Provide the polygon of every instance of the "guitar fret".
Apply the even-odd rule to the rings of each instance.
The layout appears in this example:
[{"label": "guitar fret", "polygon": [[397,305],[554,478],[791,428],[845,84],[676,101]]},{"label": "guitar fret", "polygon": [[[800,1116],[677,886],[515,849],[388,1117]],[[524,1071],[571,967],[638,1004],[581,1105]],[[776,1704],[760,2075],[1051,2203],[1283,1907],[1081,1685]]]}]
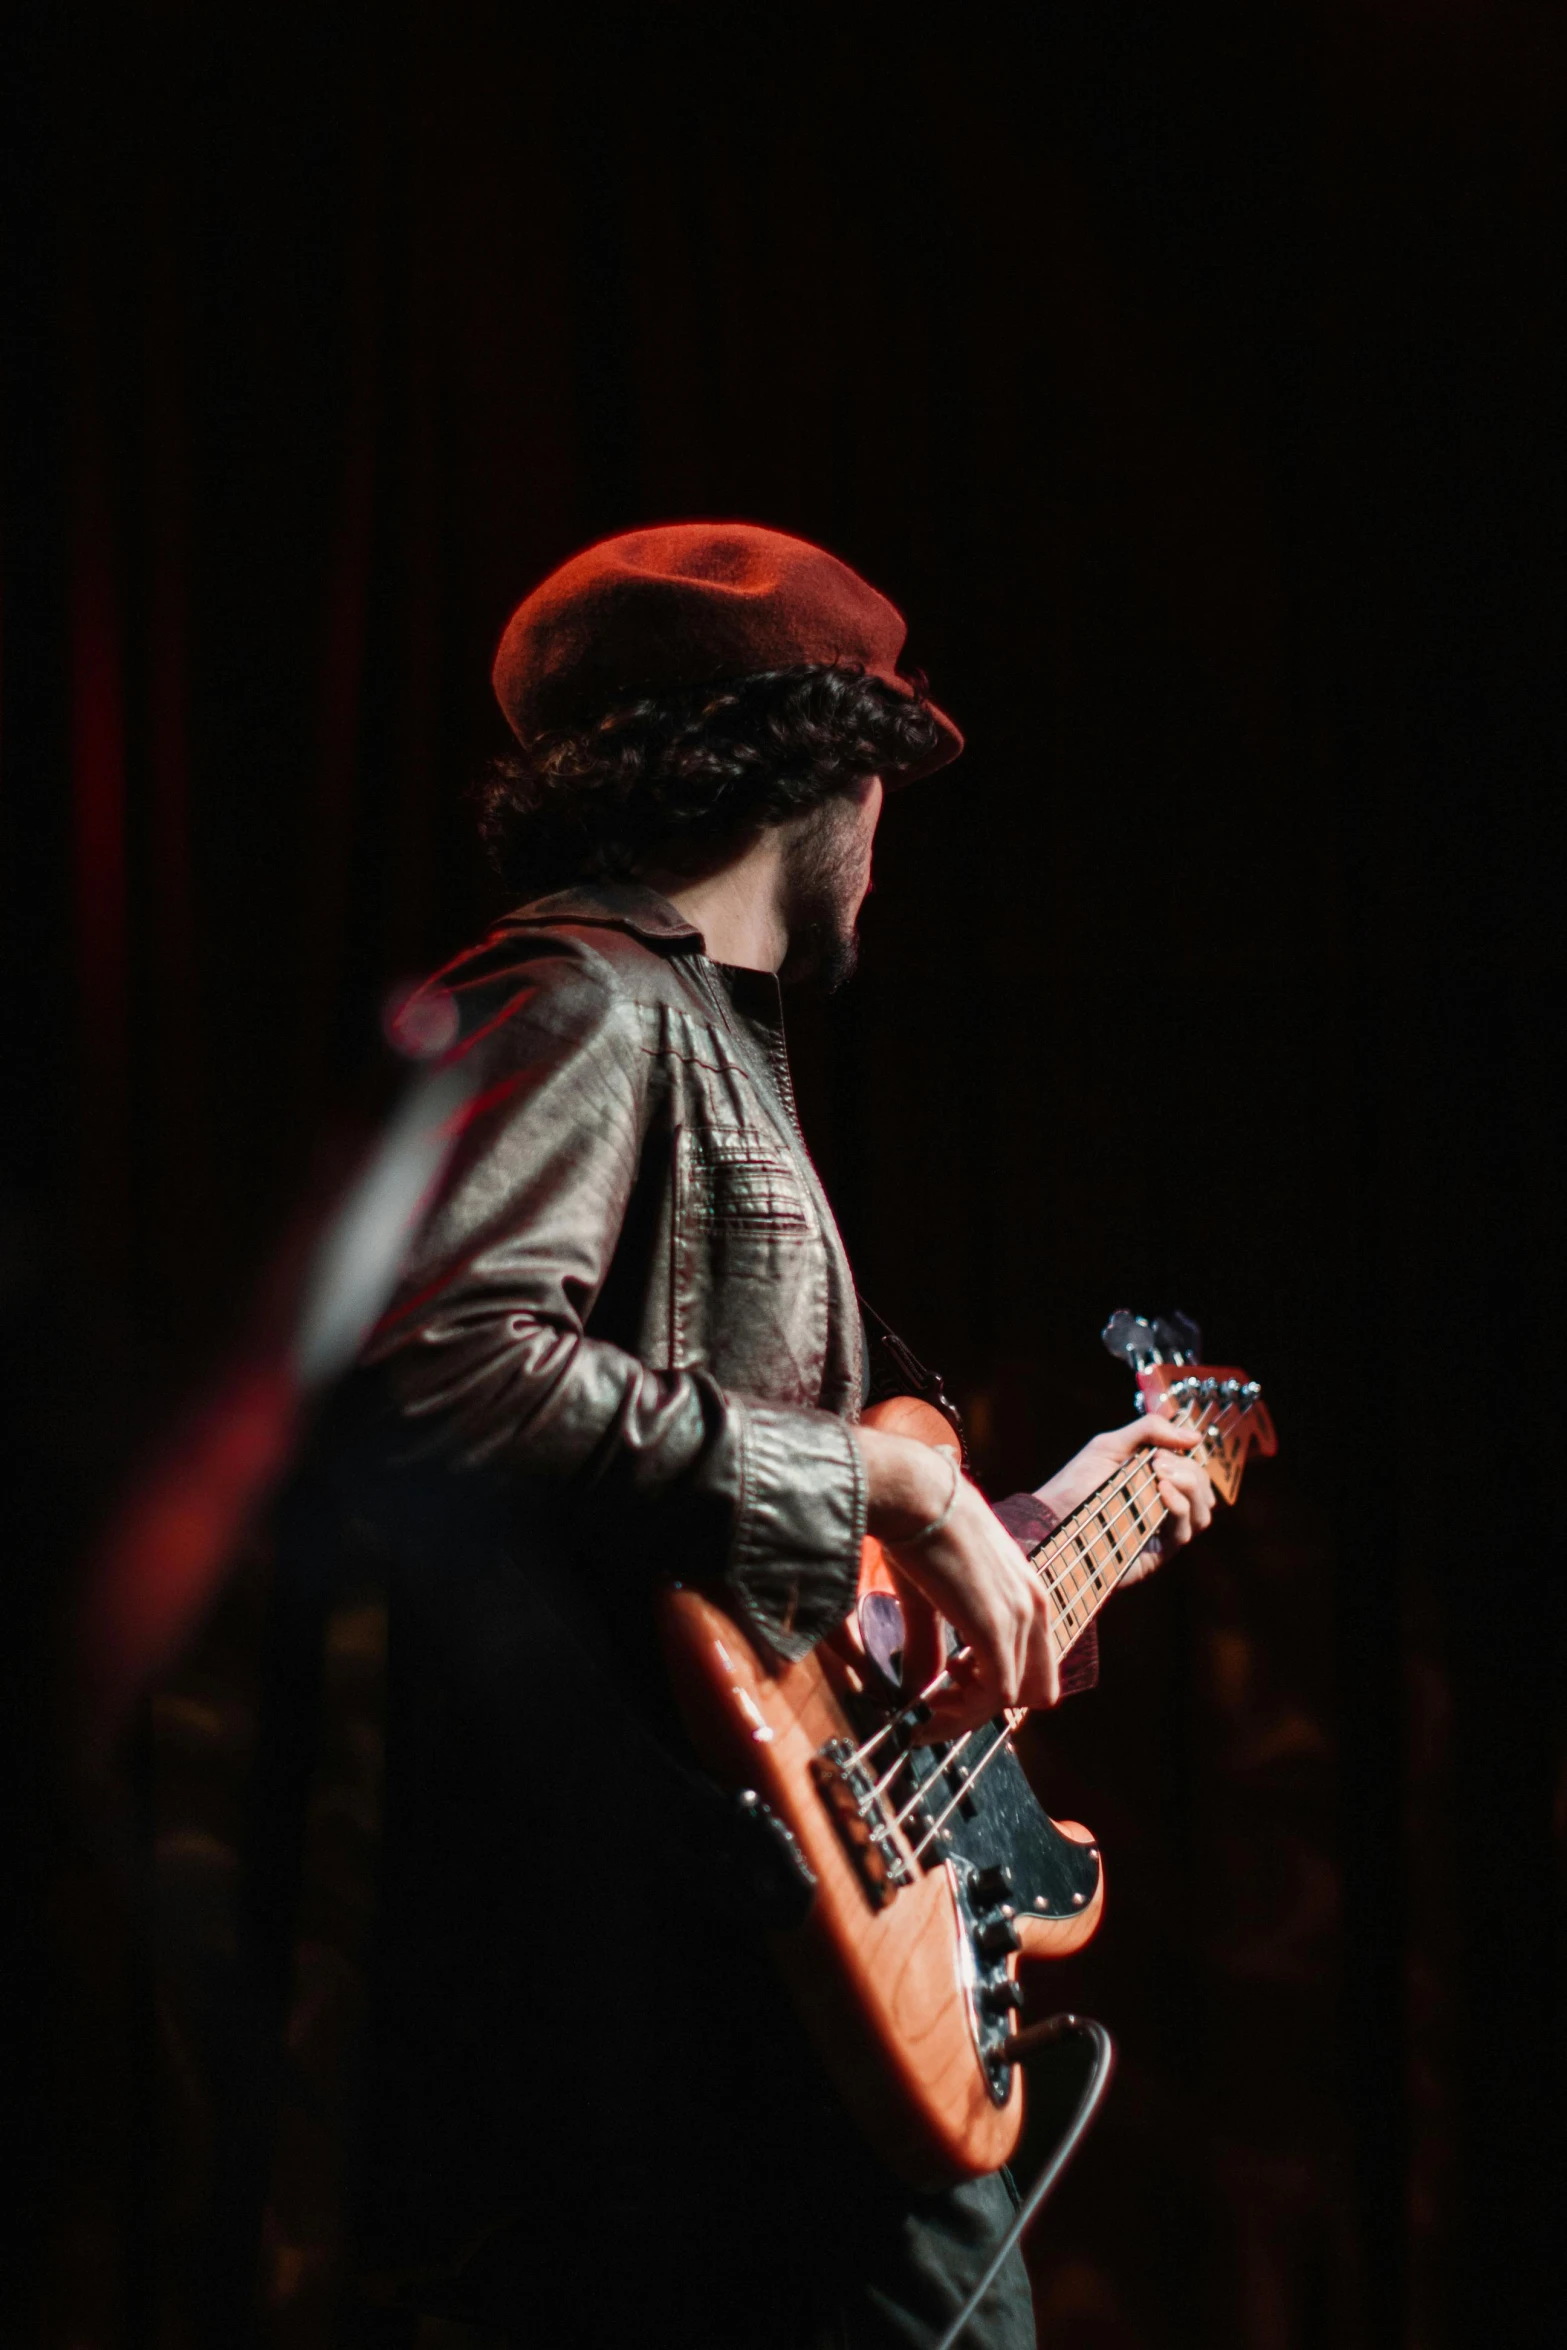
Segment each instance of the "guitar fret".
[{"label": "guitar fret", "polygon": [[1049,1587],[1053,1605],[1052,1638],[1059,1655],[1075,1643],[1150,1538],[1164,1512],[1157,1504],[1149,1508],[1149,1496],[1157,1492],[1157,1472],[1146,1455],[1136,1457],[1086,1512],[1059,1529],[1031,1557]]}]

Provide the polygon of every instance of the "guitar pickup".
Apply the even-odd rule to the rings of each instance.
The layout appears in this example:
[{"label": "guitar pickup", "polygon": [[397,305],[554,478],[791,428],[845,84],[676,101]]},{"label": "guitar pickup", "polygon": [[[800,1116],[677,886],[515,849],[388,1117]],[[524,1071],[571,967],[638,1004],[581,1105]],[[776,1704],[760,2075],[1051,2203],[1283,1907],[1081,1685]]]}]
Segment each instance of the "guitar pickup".
[{"label": "guitar pickup", "polygon": [[885,1908],[900,1889],[916,1881],[897,1840],[895,1827],[886,1805],[886,1789],[878,1789],[874,1775],[848,1740],[830,1740],[811,1761],[812,1776],[846,1852],[873,1907]]}]

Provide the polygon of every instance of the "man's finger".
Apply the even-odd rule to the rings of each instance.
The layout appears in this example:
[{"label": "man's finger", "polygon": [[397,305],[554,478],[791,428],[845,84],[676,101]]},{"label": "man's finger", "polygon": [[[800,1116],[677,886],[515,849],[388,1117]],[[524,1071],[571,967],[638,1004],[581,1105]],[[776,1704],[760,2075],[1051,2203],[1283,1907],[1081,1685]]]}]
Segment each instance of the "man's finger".
[{"label": "man's finger", "polygon": [[921,1690],[940,1674],[947,1662],[947,1629],[946,1620],[920,1589],[894,1566],[904,1615],[905,1637],[902,1665],[903,1686],[907,1689]]},{"label": "man's finger", "polygon": [[1186,1452],[1201,1441],[1202,1431],[1194,1427],[1180,1425],[1161,1414],[1153,1414],[1131,1423],[1126,1433],[1132,1437],[1131,1449],[1135,1450],[1140,1445],[1148,1445]]},{"label": "man's finger", "polygon": [[929,1719],[916,1734],[915,1743],[928,1744],[944,1740],[965,1730],[979,1727],[1002,1709],[1003,1699],[992,1675],[985,1671],[974,1651],[966,1650],[951,1659],[948,1667],[949,1685],[928,1700]]},{"label": "man's finger", "polygon": [[1161,1493],[1175,1492],[1184,1497],[1195,1531],[1205,1530],[1213,1518],[1213,1491],[1210,1479],[1199,1465],[1182,1461],[1160,1467],[1159,1478]]},{"label": "man's finger", "polygon": [[1168,1516],[1168,1535],[1176,1546],[1183,1546],[1191,1540],[1193,1531],[1192,1503],[1190,1497],[1171,1480],[1160,1480],[1160,1491]]},{"label": "man's finger", "polygon": [[1180,1425],[1163,1414],[1157,1413],[1136,1419],[1119,1428],[1095,1437],[1085,1451],[1113,1464],[1131,1459],[1140,1449],[1162,1448],[1182,1455],[1201,1440],[1201,1430]]},{"label": "man's finger", "polygon": [[1053,1707],[1060,1699],[1060,1672],[1048,1612],[1041,1610],[1034,1618],[1030,1628],[1028,1667],[1025,1701],[1032,1707]]}]

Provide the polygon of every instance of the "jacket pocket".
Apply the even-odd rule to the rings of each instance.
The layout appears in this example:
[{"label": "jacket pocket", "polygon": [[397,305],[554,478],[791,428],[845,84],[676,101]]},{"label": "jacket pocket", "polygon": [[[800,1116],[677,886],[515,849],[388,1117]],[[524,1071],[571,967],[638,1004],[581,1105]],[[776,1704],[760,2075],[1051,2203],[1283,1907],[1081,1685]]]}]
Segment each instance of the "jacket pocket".
[{"label": "jacket pocket", "polygon": [[761,1135],[742,1127],[682,1128],[677,1145],[677,1213],[692,1231],[774,1234],[784,1238],[807,1236],[815,1232],[815,1219],[791,1166]]},{"label": "jacket pocket", "polygon": [[675,1367],[707,1367],[721,1384],[781,1403],[816,1403],[824,1366],[828,1311],[827,1249],[813,1205],[786,1154],[763,1133],[739,1125],[685,1126],[676,1134],[671,1332]]}]

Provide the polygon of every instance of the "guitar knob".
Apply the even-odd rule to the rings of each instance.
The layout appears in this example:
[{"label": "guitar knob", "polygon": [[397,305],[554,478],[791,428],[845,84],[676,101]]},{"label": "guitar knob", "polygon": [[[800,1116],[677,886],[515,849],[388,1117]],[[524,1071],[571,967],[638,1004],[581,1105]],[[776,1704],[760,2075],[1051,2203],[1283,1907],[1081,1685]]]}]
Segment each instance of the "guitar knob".
[{"label": "guitar knob", "polygon": [[1012,1910],[1008,1907],[1000,1914],[988,1920],[978,1928],[975,1938],[977,1946],[986,1957],[1002,1956],[1020,1948],[1020,1938],[1014,1922]]},{"label": "guitar knob", "polygon": [[1024,1996],[1021,1986],[1009,1977],[982,1986],[979,1994],[980,2004],[991,2013],[1002,2014],[1021,2010],[1024,2004]]},{"label": "guitar knob", "polygon": [[1010,1867],[1005,1865],[989,1865],[977,1870],[971,1882],[972,1896],[978,1905],[989,1907],[1003,1901],[1012,1889],[1013,1873]]}]

